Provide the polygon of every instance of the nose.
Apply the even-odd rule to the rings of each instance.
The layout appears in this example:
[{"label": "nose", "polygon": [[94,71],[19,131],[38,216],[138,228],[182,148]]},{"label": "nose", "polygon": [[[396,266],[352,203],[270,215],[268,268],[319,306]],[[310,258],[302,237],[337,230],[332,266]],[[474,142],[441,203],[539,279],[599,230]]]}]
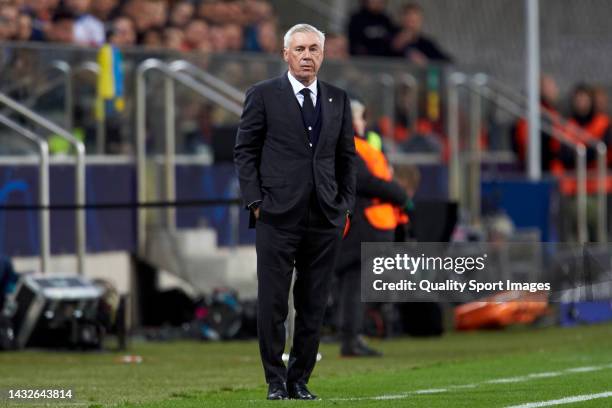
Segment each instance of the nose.
[{"label": "nose", "polygon": [[309,49],[306,49],[304,52],[302,59],[305,60],[311,60],[311,53]]}]

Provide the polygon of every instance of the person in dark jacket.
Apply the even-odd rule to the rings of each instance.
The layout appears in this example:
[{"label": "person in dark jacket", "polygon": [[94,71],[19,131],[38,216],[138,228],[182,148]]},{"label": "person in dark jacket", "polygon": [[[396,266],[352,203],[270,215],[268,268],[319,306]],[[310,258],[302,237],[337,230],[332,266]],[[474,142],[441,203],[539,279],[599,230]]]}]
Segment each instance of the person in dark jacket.
[{"label": "person in dark jacket", "polygon": [[[586,84],[579,84],[574,88],[571,98],[571,115],[569,119],[570,127],[566,130],[570,140],[574,140],[576,144],[580,143],[581,137],[574,132],[573,128],[579,128],[591,135],[591,138],[603,142],[609,147],[612,142],[612,130],[610,117],[606,113],[598,112],[595,107],[594,92],[593,88]],[[566,170],[571,169],[575,167],[575,153],[574,148],[566,145],[561,145],[561,159]],[[596,166],[597,155],[595,147],[592,144],[587,146],[587,164],[591,167]],[[612,162],[612,151],[608,150],[608,163]]]},{"label": "person in dark jacket", "polygon": [[351,16],[348,29],[349,45],[350,55],[385,56],[392,56],[393,52],[390,47],[391,41],[397,29],[385,11],[386,0],[363,0],[361,9],[356,13]]},{"label": "person in dark jacket", "polygon": [[424,16],[421,6],[411,3],[403,6],[401,16],[401,29],[394,37],[392,43],[392,48],[395,53],[407,59],[412,63],[423,66],[431,61],[447,63],[452,62],[452,58],[438,46],[435,41],[422,33],[422,28]]},{"label": "person in dark jacket", "polygon": [[393,242],[399,211],[412,205],[411,199],[401,185],[392,179],[392,172],[382,152],[376,147],[369,144],[364,138],[366,124],[364,119],[365,107],[360,102],[353,100],[351,104],[357,156],[356,164],[357,176],[355,208],[349,229],[342,243],[336,270],[339,281],[339,327],[341,342],[341,355],[346,357],[373,356],[381,356],[379,352],[369,347],[359,335],[362,328],[364,309],[360,299],[361,289],[360,276],[361,242]]}]

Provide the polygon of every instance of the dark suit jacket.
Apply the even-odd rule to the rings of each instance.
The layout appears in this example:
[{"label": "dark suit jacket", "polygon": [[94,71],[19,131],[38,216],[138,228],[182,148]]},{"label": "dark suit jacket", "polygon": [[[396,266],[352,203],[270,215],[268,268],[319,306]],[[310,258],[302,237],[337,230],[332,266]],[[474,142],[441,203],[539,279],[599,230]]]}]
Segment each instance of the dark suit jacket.
[{"label": "dark suit jacket", "polygon": [[337,226],[344,225],[347,212],[351,212],[354,204],[356,172],[355,165],[355,152],[350,104],[347,94],[342,90],[318,80],[321,107],[322,127],[316,148],[311,147],[301,114],[301,109],[286,73],[280,77],[258,83],[248,90],[235,145],[234,156],[242,194],[246,206],[260,199],[260,219],[272,225],[283,226],[297,225],[310,203],[311,192],[315,189],[322,210],[331,223]]}]

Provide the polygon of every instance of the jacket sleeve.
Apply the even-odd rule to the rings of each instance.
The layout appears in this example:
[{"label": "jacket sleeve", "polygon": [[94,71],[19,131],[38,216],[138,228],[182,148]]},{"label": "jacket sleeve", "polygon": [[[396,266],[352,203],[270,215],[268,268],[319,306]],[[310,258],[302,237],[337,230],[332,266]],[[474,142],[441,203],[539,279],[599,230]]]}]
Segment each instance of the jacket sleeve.
[{"label": "jacket sleeve", "polygon": [[341,201],[342,210],[352,213],[355,201],[356,187],[356,172],[355,163],[356,159],[355,146],[353,136],[353,130],[352,117],[348,95],[344,92],[344,104],[343,121],[341,130],[336,147],[336,175],[338,187],[338,191]]},{"label": "jacket sleeve", "polygon": [[260,90],[256,87],[252,87],[247,92],[243,111],[241,117],[236,139],[234,150],[234,159],[236,170],[245,207],[254,202],[262,200],[259,169],[262,149],[265,137],[266,130],[265,109],[263,100]]},{"label": "jacket sleeve", "polygon": [[387,181],[371,174],[362,158],[358,156],[357,161],[357,195],[369,198],[377,198],[381,200],[395,205],[402,206],[406,203],[409,197],[403,188],[396,181]]}]

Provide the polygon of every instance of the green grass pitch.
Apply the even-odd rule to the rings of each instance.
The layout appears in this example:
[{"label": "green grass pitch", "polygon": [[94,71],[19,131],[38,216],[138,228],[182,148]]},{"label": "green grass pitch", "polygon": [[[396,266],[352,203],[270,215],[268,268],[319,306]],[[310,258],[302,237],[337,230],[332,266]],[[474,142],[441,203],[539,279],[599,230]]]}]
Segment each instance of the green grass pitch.
[{"label": "green grass pitch", "polygon": [[[386,354],[380,359],[339,359],[337,344],[325,344],[320,348],[324,358],[318,364],[310,382],[310,388],[321,397],[322,401],[265,401],[265,388],[256,342],[207,343],[203,342],[133,343],[128,353],[143,356],[141,364],[126,364],[118,361],[124,353],[101,352],[97,353],[53,352],[42,351],[0,352],[0,388],[70,388],[74,390],[72,405],[46,401],[46,406],[195,408],[206,407],[252,407],[312,405],[319,407],[504,407],[531,402],[548,401],[575,396],[612,392],[612,324],[585,327],[534,329],[520,328],[492,332],[451,333],[437,339],[406,338],[372,342]],[[612,407],[612,396],[559,405],[563,407]],[[0,406],[41,406],[45,402],[9,404],[5,398]]]}]

